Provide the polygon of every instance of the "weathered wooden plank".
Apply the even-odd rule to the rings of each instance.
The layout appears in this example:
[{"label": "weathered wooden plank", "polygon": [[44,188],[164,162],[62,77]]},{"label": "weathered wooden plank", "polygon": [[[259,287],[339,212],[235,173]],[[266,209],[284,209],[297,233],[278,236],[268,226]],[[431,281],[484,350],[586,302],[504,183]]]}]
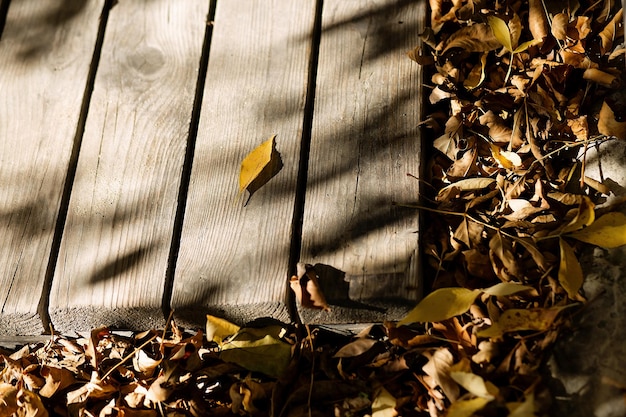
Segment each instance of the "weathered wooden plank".
[{"label": "weathered wooden plank", "polygon": [[66,175],[81,111],[81,105],[98,30],[98,22],[103,6],[103,1],[58,1],[41,2],[12,1],[0,43],[0,185],[0,227],[2,231],[0,242],[0,335],[39,334],[43,329],[37,310],[46,271]]},{"label": "weathered wooden plank", "polygon": [[[217,5],[206,84],[180,249],[173,289],[172,305],[177,317],[204,323],[202,314],[208,311],[240,322],[261,316],[271,316],[287,320],[286,298],[292,220],[293,216],[312,30],[314,25],[315,1],[267,0],[248,0],[235,2],[220,1]],[[240,165],[246,154],[273,134],[277,135],[277,150],[282,155],[283,169],[253,196],[244,208],[244,198],[238,198],[238,178]]]},{"label": "weathered wooden plank", "polygon": [[110,13],[81,150],[64,233],[50,297],[50,313],[56,329],[82,330],[100,324],[131,328],[144,328],[163,325],[161,304],[180,181],[192,111],[209,2],[202,0],[188,0],[182,8],[179,0],[160,0],[148,2],[118,2]]},{"label": "weathered wooden plank", "polygon": [[404,53],[416,46],[425,11],[424,2],[399,2],[395,0],[358,1],[326,0],[324,4],[316,95],[303,226],[301,261],[317,265],[320,282],[333,309],[332,313],[303,311],[304,320],[322,322],[380,320],[399,316],[407,309],[400,304],[403,300],[414,304],[419,295],[420,283],[418,271],[418,218],[416,210],[393,207],[392,202],[416,201],[418,194],[418,182],[407,177],[407,173],[420,175],[420,146],[418,126],[420,111],[420,71]]}]

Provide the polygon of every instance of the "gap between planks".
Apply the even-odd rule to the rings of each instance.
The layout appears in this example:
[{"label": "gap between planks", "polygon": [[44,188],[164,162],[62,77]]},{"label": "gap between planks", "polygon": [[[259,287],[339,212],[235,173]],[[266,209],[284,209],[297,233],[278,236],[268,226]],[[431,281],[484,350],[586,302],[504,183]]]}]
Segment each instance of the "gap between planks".
[{"label": "gap between planks", "polygon": [[105,0],[99,22],[99,26],[87,79],[71,153],[64,185],[57,219],[54,231],[48,264],[46,269],[41,296],[38,305],[38,312],[45,333],[49,332],[54,326],[51,319],[49,308],[51,288],[56,266],[58,261],[59,251],[67,217],[71,194],[77,170],[78,160],[95,82],[96,75],[100,60],[106,27],[110,11],[114,4],[115,0]]}]

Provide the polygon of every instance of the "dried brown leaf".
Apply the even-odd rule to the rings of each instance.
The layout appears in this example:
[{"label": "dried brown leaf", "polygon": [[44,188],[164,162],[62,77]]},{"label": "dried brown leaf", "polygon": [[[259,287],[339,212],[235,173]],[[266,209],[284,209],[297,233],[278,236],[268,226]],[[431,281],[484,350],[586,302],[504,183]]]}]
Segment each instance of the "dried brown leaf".
[{"label": "dried brown leaf", "polygon": [[598,131],[603,135],[615,137],[619,139],[626,140],[626,120],[617,120],[617,119],[614,111],[605,99],[602,105],[599,115],[598,124]]},{"label": "dried brown leaf", "polygon": [[487,52],[498,48],[502,45],[495,36],[488,24],[478,23],[473,25],[464,27],[453,33],[447,41],[441,53],[444,54],[452,48],[459,48],[468,52]]},{"label": "dried brown leaf", "polygon": [[314,309],[320,309],[329,312],[330,308],[327,302],[319,284],[317,275],[313,267],[310,265],[302,263],[298,263],[297,268],[297,276],[291,276],[290,285],[302,307]]},{"label": "dried brown leaf", "polygon": [[437,349],[433,353],[427,352],[424,355],[429,359],[427,364],[422,367],[422,370],[428,375],[432,377],[435,386],[431,386],[433,389],[439,386],[450,401],[454,401],[460,396],[460,389],[457,383],[450,377],[450,368],[453,364],[454,359],[452,353],[446,348],[442,347]]},{"label": "dried brown leaf", "polygon": [[0,383],[0,417],[12,417],[18,410],[17,398],[18,394],[18,389],[11,384],[5,383]]},{"label": "dried brown leaf", "polygon": [[543,40],[548,36],[549,32],[549,26],[545,12],[542,0],[529,0],[529,12],[528,23],[530,31],[534,39]]}]

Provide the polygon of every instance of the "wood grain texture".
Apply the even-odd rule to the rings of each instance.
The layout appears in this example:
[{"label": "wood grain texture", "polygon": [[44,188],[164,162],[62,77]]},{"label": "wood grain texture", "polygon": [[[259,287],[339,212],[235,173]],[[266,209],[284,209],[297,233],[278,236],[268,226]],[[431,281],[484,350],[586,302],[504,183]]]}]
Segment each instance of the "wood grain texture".
[{"label": "wood grain texture", "polygon": [[305,321],[325,322],[374,320],[397,317],[405,311],[398,302],[403,300],[413,305],[419,296],[420,280],[418,272],[418,216],[416,211],[392,206],[393,202],[415,202],[418,197],[418,182],[408,177],[407,172],[417,176],[420,172],[420,145],[418,125],[420,114],[420,70],[404,53],[418,45],[419,23],[424,20],[425,5],[420,2],[399,2],[395,0],[358,1],[326,0],[324,4],[317,85],[304,216],[301,261],[317,265],[321,283],[333,308],[332,314],[303,312]]},{"label": "wood grain texture", "polygon": [[70,202],[67,219],[50,298],[50,313],[56,329],[82,330],[101,324],[137,329],[163,325],[161,306],[165,275],[193,103],[209,3],[203,0],[188,0],[182,8],[179,0],[157,0],[146,2],[118,2],[110,13]]},{"label": "wood grain texture", "polygon": [[[287,288],[289,255],[306,89],[310,47],[314,20],[315,1],[267,0],[244,0],[235,2],[221,0],[217,5],[206,84],[181,243],[173,289],[172,306],[180,317],[205,323],[204,313],[209,311],[240,323],[261,315],[288,319],[285,304]],[[282,158],[284,168],[254,195],[244,208],[245,196],[238,197],[238,177],[241,162],[247,154],[273,134],[277,134],[276,147]]]},{"label": "wood grain texture", "polygon": [[36,312],[43,285],[62,193],[80,113],[81,105],[98,29],[98,22],[104,1],[57,1],[45,2],[15,1],[10,5],[0,44],[0,225],[2,232],[0,243],[0,334],[38,334],[43,330],[41,321]]}]

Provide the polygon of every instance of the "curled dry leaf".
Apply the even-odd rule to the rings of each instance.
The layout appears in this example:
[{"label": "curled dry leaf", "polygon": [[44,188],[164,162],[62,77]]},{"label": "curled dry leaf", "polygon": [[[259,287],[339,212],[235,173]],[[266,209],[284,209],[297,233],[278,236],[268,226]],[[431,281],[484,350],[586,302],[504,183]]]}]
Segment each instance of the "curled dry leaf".
[{"label": "curled dry leaf", "polygon": [[528,22],[530,31],[534,39],[543,40],[548,36],[549,32],[549,26],[545,12],[544,6],[542,0],[529,0],[529,13]]},{"label": "curled dry leaf", "polygon": [[17,400],[18,393],[18,389],[11,384],[5,383],[0,383],[0,417],[12,417],[16,413],[18,409]]},{"label": "curled dry leaf", "polygon": [[602,134],[615,137],[619,139],[626,140],[626,120],[618,120],[613,109],[605,99],[602,105],[599,115],[598,126],[598,131]]},{"label": "curled dry leaf", "polygon": [[428,361],[422,368],[425,373],[433,378],[432,388],[440,387],[448,399],[453,402],[460,396],[460,388],[450,375],[451,367],[454,361],[454,358],[451,352],[447,348],[438,348],[433,352],[425,352],[424,356],[428,357]]},{"label": "curled dry leaf", "polygon": [[290,285],[302,307],[314,309],[320,309],[328,312],[330,308],[320,287],[317,274],[312,266],[304,263],[298,263],[297,268],[297,276],[292,276],[290,280]]},{"label": "curled dry leaf", "polygon": [[473,25],[464,27],[453,34],[447,41],[441,53],[444,54],[448,51],[454,48],[458,48],[468,52],[485,52],[495,50],[501,46],[499,40],[495,37],[493,32],[489,25],[482,23],[478,23]]}]

